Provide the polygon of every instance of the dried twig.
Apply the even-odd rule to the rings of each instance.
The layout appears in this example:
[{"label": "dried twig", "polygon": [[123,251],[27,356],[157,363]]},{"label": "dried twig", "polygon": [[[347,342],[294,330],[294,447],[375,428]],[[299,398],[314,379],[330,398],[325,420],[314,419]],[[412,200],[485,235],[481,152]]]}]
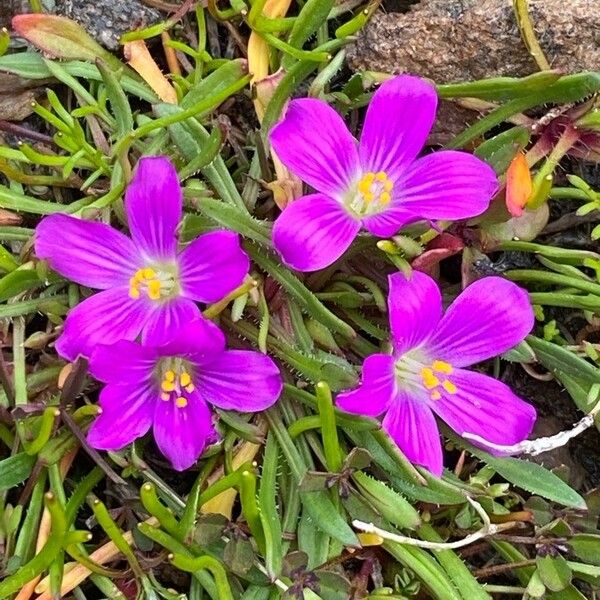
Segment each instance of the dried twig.
[{"label": "dried twig", "polygon": [[481,539],[514,527],[515,523],[510,522],[497,525],[491,523],[489,517],[480,504],[468,497],[465,497],[482,519],[483,527],[479,530],[467,536],[461,540],[450,542],[432,542],[400,535],[387,531],[375,526],[373,523],[367,523],[354,519],[352,523],[355,528],[365,532],[378,535],[384,539],[398,543],[433,550],[443,550],[463,548]]},{"label": "dried twig", "polygon": [[[578,422],[574,425],[572,429],[560,432],[552,436],[539,438],[535,440],[526,440],[517,444],[506,446],[495,444],[475,434],[469,433],[463,433],[462,436],[466,439],[475,442],[481,446],[507,455],[522,454],[527,454],[533,456],[550,451],[563,446],[572,439],[580,434],[594,424],[595,417],[600,411],[600,399],[590,412]],[[596,396],[600,391],[600,384],[594,384],[591,389],[596,391]]]}]

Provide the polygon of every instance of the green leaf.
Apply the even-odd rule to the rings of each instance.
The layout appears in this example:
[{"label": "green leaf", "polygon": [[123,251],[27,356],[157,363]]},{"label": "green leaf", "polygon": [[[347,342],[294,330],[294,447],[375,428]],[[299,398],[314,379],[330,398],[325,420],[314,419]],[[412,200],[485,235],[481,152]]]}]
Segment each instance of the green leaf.
[{"label": "green leaf", "polygon": [[[288,44],[293,47],[300,49],[303,45],[325,22],[334,4],[333,0],[308,0],[305,4],[295,20],[288,39]],[[295,62],[292,56],[286,55],[282,61],[283,68],[287,69]]]},{"label": "green leaf", "polygon": [[560,555],[555,557],[549,556],[537,557],[536,562],[539,576],[546,588],[553,592],[557,592],[566,588],[571,582],[572,576],[572,572],[566,560]]},{"label": "green leaf", "polygon": [[580,533],[582,534],[575,534],[569,541],[569,545],[574,553],[578,558],[591,564],[600,566],[600,535],[594,534]]},{"label": "green leaf", "polygon": [[[456,554],[453,550],[440,550],[435,553],[437,559],[457,588],[461,593],[463,598],[470,600],[491,600],[492,598],[474,576],[469,569],[461,557]],[[428,523],[424,523],[419,530],[419,535],[425,540],[436,542],[444,542],[443,538],[439,535],[433,526]]]},{"label": "green leaf", "polygon": [[518,345],[500,356],[505,360],[513,362],[528,363],[534,362],[536,357],[531,347],[526,343],[528,342],[523,341]]},{"label": "green leaf", "polygon": [[[53,75],[48,66],[49,61],[45,61],[38,52],[22,52],[7,55],[0,57],[0,70],[15,74],[27,79],[39,80],[52,79]],[[132,72],[125,68],[125,73],[121,78],[120,83],[125,91],[141,99],[155,103],[158,99],[155,93],[140,79]],[[60,65],[66,72],[74,77],[97,81],[102,81],[101,75],[97,67],[93,64],[77,60],[60,62]],[[125,66],[119,63],[118,67],[122,68]]]},{"label": "green leaf", "polygon": [[586,509],[585,499],[553,473],[540,465],[528,461],[515,458],[498,458],[471,447],[470,452],[485,462],[509,482],[530,492],[568,507]]},{"label": "green leaf", "polygon": [[509,100],[543,90],[560,79],[562,75],[557,71],[544,71],[523,78],[505,77],[499,77],[470,82],[446,84],[437,86],[438,95],[442,98],[477,98],[496,101],[503,100]]},{"label": "green leaf", "polygon": [[382,482],[369,476],[362,472],[357,472],[352,476],[362,494],[369,502],[373,506],[380,512],[382,516],[395,525],[402,528],[415,529],[420,525],[421,521],[420,515],[415,509],[405,498]]},{"label": "green leaf", "polygon": [[255,559],[255,555],[250,540],[241,538],[237,539],[233,538],[226,544],[224,549],[223,560],[228,567],[235,573],[241,575],[245,575],[251,568]]},{"label": "green leaf", "polygon": [[18,269],[0,278],[0,301],[5,301],[13,297],[22,292],[43,284],[35,270],[27,269]]},{"label": "green leaf", "polygon": [[130,105],[127,97],[116,74],[106,63],[101,60],[97,60],[96,65],[100,73],[105,84],[109,102],[110,102],[116,121],[117,128],[115,134],[118,139],[128,134],[133,130],[134,122]]},{"label": "green leaf", "polygon": [[519,126],[512,128],[493,137],[479,145],[474,152],[475,155],[489,163],[498,175],[503,174],[507,169],[515,155],[529,143],[530,137],[530,133],[527,128]]},{"label": "green leaf", "polygon": [[347,600],[349,597],[350,587],[350,582],[340,574],[328,571],[318,571],[319,589],[319,596],[324,600]]},{"label": "green leaf", "polygon": [[260,513],[265,539],[265,565],[271,577],[279,577],[282,566],[282,532],[281,519],[277,507],[277,473],[279,462],[279,447],[274,434],[270,431],[267,436],[263,456],[262,475],[260,479],[259,497]]},{"label": "green leaf", "polygon": [[297,541],[299,552],[286,556],[285,565],[287,571],[295,561],[301,563],[305,558],[307,561],[306,568],[313,569],[327,561],[329,545],[331,541],[329,537],[314,521],[305,507],[301,515],[297,528]]},{"label": "green leaf", "polygon": [[205,98],[219,93],[225,90],[234,84],[247,74],[247,61],[242,59],[229,60],[193,85],[181,101],[181,108],[186,109]]},{"label": "green leaf", "polygon": [[462,147],[512,116],[536,106],[548,103],[560,103],[575,102],[593,94],[600,88],[600,72],[586,72],[562,77],[555,82],[545,86],[537,92],[520,97],[516,97],[495,109],[457,136],[448,144],[446,148],[458,148]]},{"label": "green leaf", "polygon": [[595,402],[590,402],[590,394],[592,386],[596,384],[582,377],[582,378],[573,377],[560,371],[553,371],[556,377],[565,387],[571,397],[578,408],[584,412],[588,412],[594,406]]},{"label": "green leaf", "polygon": [[547,595],[547,600],[587,600],[586,596],[584,596],[574,585],[570,585],[564,589],[559,592],[554,592]]},{"label": "green leaf", "polygon": [[219,200],[203,198],[197,201],[199,209],[206,216],[219,225],[240,233],[241,235],[267,247],[271,246],[270,233],[266,223],[254,218],[245,211],[237,207]]},{"label": "green leaf", "polygon": [[15,260],[13,256],[4,246],[0,245],[0,269],[1,269],[7,272],[11,272],[19,267],[19,263]]},{"label": "green leaf", "polygon": [[36,461],[36,458],[25,453],[19,453],[15,455],[0,461],[0,491],[7,490],[18,485],[28,478]]},{"label": "green leaf", "polygon": [[532,347],[539,361],[548,369],[552,371],[558,371],[579,379],[584,378],[594,383],[600,383],[600,369],[592,365],[587,361],[566,349],[558,345],[530,335],[526,339],[527,343]]}]

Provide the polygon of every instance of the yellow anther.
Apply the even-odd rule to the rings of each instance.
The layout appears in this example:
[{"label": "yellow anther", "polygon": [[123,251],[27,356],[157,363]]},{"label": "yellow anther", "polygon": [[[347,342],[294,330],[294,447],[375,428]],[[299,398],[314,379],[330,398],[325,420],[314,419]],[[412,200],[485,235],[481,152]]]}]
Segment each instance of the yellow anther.
[{"label": "yellow anther", "polygon": [[421,370],[421,376],[423,380],[424,386],[429,390],[430,390],[438,386],[440,383],[439,379],[434,374],[432,369],[426,367]]},{"label": "yellow anther", "polygon": [[444,361],[437,360],[432,363],[432,367],[434,371],[440,372],[446,374],[450,374],[454,371],[452,365]]},{"label": "yellow anther", "polygon": [[175,380],[176,375],[174,371],[172,370],[167,370],[164,374],[164,379],[169,382],[174,382]]},{"label": "yellow anther", "polygon": [[161,389],[165,392],[171,392],[175,390],[176,386],[174,382],[173,381],[169,381],[165,379],[165,380],[162,381],[161,385]]},{"label": "yellow anther", "polygon": [[147,267],[138,271],[138,275],[140,272],[141,274],[144,279],[152,279],[156,277],[156,273],[153,268]]},{"label": "yellow anther", "polygon": [[171,397],[169,393],[162,392],[160,396],[162,401],[168,401],[170,398]]},{"label": "yellow anther", "polygon": [[442,384],[442,387],[450,394],[456,394],[457,392],[457,386],[449,380],[445,380]]},{"label": "yellow anther", "polygon": [[133,286],[131,286],[129,290],[129,294],[130,298],[134,299],[138,299],[140,296],[140,292],[138,288]]},{"label": "yellow anther", "polygon": [[195,385],[192,383],[191,383],[184,387],[186,392],[191,393],[195,390]]},{"label": "yellow anther", "polygon": [[430,396],[431,400],[436,401],[441,399],[441,394],[439,391],[435,390],[431,392]]},{"label": "yellow anther", "polygon": [[364,194],[365,193],[369,192],[371,185],[368,181],[365,181],[364,179],[359,182],[358,187],[359,191]]},{"label": "yellow anther", "polygon": [[177,399],[176,397],[175,403],[177,407],[182,408],[186,407],[188,403],[187,399],[183,397],[178,397]]},{"label": "yellow anther", "polygon": [[357,188],[364,204],[377,203],[381,205],[387,205],[391,200],[391,191],[393,188],[393,182],[387,178],[387,174],[383,171],[377,172],[366,172],[358,183]]},{"label": "yellow anther", "polygon": [[185,371],[183,371],[180,375],[180,382],[183,387],[184,387],[188,386],[191,382],[191,376]]},{"label": "yellow anther", "polygon": [[161,282],[157,279],[152,279],[147,284],[147,289],[148,297],[153,300],[159,300],[161,296]]}]

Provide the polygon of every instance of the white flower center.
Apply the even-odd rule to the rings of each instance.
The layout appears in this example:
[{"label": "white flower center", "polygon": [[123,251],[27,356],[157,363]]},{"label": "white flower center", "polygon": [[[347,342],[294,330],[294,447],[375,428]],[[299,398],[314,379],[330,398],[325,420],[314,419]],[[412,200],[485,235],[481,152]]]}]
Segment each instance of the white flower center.
[{"label": "white flower center", "polygon": [[365,173],[356,186],[349,194],[345,202],[347,207],[359,216],[364,216],[381,212],[391,201],[394,184],[384,171],[380,171],[376,173],[372,172]]},{"label": "white flower center", "polygon": [[442,399],[442,391],[452,395],[457,393],[458,389],[451,376],[454,370],[451,364],[442,360],[424,361],[418,360],[406,354],[395,363],[395,371],[398,385],[402,387],[408,387],[417,388],[423,394],[424,392],[430,400],[435,401]]},{"label": "white flower center", "polygon": [[179,293],[179,285],[177,279],[177,270],[175,266],[171,265],[154,265],[138,269],[131,278],[129,284],[129,296],[133,299],[139,299],[144,294],[151,300],[158,301],[173,297]]},{"label": "white flower center", "polygon": [[161,361],[158,368],[158,379],[160,382],[160,396],[162,401],[173,401],[178,408],[184,408],[188,405],[189,395],[195,391],[195,385],[192,378],[193,370],[188,363],[180,358],[168,358]]}]

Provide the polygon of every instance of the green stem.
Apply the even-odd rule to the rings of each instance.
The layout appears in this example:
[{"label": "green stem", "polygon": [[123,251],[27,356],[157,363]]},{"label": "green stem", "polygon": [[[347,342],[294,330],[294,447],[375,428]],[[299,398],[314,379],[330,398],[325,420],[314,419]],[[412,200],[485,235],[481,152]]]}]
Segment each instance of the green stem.
[{"label": "green stem", "polygon": [[[13,384],[15,403],[16,406],[27,404],[28,399],[26,379],[24,338],[25,330],[25,320],[21,317],[13,319]],[[4,308],[7,308],[15,305],[8,305]]]},{"label": "green stem", "polygon": [[512,270],[505,272],[505,276],[512,281],[531,281],[574,288],[600,297],[600,284],[595,283],[561,274],[538,270],[524,270]]},{"label": "green stem", "polygon": [[530,16],[528,9],[527,0],[513,0],[513,5],[519,29],[524,43],[527,49],[536,62],[541,71],[546,71],[552,69],[537,39]]},{"label": "green stem", "polygon": [[96,497],[90,496],[88,500],[98,523],[118,549],[126,558],[132,570],[138,579],[143,579],[145,575],[137,559],[130,546],[125,539],[122,532],[110,515],[105,505]]},{"label": "green stem", "polygon": [[181,554],[173,554],[171,561],[174,566],[179,569],[186,572],[195,573],[202,570],[207,570],[213,575],[218,592],[218,596],[220,600],[234,600],[234,599],[227,577],[226,573],[221,563],[214,558],[206,555],[200,557],[190,558]]},{"label": "green stem", "polygon": [[39,432],[37,436],[31,441],[27,441],[27,432],[24,421],[17,421],[16,425],[24,448],[26,453],[30,455],[34,455],[41,451],[52,435],[53,430],[56,419],[61,413],[56,406],[52,406],[45,409],[41,417]]},{"label": "green stem", "polygon": [[150,515],[154,516],[165,530],[172,535],[177,537],[179,533],[179,524],[169,509],[161,503],[156,492],[156,487],[151,483],[144,483],[140,490],[140,498],[143,505]]},{"label": "green stem", "polygon": [[51,520],[51,530],[47,541],[39,553],[38,553],[28,562],[20,567],[14,574],[7,577],[0,584],[0,599],[6,598],[20,589],[30,581],[38,576],[51,565],[61,551],[67,527],[64,513],[57,498],[50,492],[45,495],[44,502],[50,514]]},{"label": "green stem", "polygon": [[326,460],[326,466],[330,472],[337,473],[342,469],[343,460],[338,435],[331,391],[326,382],[320,381],[315,387],[318,407],[321,423],[321,432],[323,443],[323,447]]}]

